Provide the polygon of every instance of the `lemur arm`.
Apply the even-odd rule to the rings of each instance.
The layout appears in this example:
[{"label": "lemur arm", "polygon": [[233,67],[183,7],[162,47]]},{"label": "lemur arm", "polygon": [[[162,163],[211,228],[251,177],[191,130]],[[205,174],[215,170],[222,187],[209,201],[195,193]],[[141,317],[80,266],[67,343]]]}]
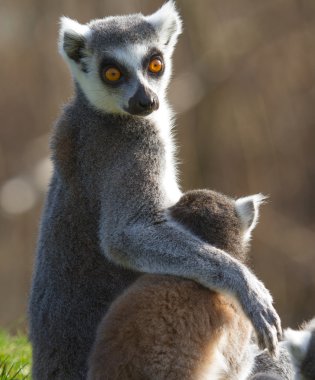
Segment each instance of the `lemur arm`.
[{"label": "lemur arm", "polygon": [[157,222],[139,221],[126,227],[120,231],[112,229],[113,236],[108,236],[106,240],[109,245],[106,250],[110,259],[126,267],[143,272],[176,275],[195,280],[209,288],[233,294],[240,303],[245,313],[251,321],[257,334],[258,343],[261,348],[268,348],[271,354],[276,354],[278,339],[281,334],[280,320],[272,304],[272,299],[268,291],[265,287],[248,268],[224,252],[205,243],[173,221],[164,220]]}]

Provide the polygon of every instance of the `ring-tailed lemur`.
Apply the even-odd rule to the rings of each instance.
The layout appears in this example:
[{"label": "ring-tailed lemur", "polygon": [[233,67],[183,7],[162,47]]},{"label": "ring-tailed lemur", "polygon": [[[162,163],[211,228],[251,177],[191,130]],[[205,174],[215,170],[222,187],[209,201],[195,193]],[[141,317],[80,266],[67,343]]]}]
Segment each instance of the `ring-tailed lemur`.
[{"label": "ring-tailed lemur", "polygon": [[[190,280],[179,277],[162,275],[143,275],[120,296],[116,299],[99,325],[96,340],[91,353],[88,380],[182,379],[187,380],[245,380],[259,370],[264,379],[279,375],[281,380],[293,380],[293,367],[290,363],[289,353],[282,348],[279,359],[274,361],[266,352],[260,352],[251,339],[252,327],[249,321],[233,298],[210,290]],[[246,263],[250,236],[258,218],[259,207],[264,198],[260,194],[235,200],[214,191],[205,190],[189,191],[168,211],[172,219],[207,243],[225,251],[242,262]],[[259,379],[258,374],[252,379]]]},{"label": "ring-tailed lemur", "polygon": [[281,331],[280,320],[272,304],[272,297],[261,281],[244,265],[223,251],[205,243],[167,218],[164,211],[182,196],[177,184],[173,142],[171,134],[172,116],[166,98],[166,91],[170,78],[173,52],[178,36],[181,32],[181,21],[172,0],[150,16],[139,14],[111,17],[92,21],[84,25],[66,18],[61,19],[60,51],[71,70],[75,85],[75,96],[65,107],[55,127],[51,145],[53,154],[54,170],[42,219],[30,300],[30,333],[33,349],[33,379],[85,379],[87,368],[87,358],[93,342],[97,325],[116,296],[137,278],[139,272],[158,273],[177,275],[192,279],[209,288],[231,294],[239,303],[255,329],[260,347],[267,347],[271,353],[276,352]]}]

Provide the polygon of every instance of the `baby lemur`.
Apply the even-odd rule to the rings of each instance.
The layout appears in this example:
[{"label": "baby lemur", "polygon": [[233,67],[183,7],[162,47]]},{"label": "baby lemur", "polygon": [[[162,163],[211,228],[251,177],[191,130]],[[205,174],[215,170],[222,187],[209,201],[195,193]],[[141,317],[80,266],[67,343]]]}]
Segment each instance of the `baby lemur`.
[{"label": "baby lemur", "polygon": [[[254,367],[255,351],[251,343],[251,324],[231,295],[219,293],[214,290],[210,290],[193,281],[179,277],[162,275],[143,275],[114,302],[100,325],[90,359],[89,380],[139,380],[143,379],[166,380],[179,380],[223,379],[240,380],[247,379]],[[256,223],[260,204],[264,198],[260,194],[235,200],[216,192],[207,190],[198,190],[189,192],[182,196],[178,203],[169,209],[169,218],[179,227],[195,235],[203,241],[225,251],[238,260],[245,262],[251,232]],[[192,252],[192,257],[198,260],[198,255]],[[230,274],[222,273],[223,277]]]},{"label": "baby lemur", "polygon": [[210,289],[230,294],[237,301],[253,325],[260,347],[275,353],[281,331],[280,320],[273,306],[271,296],[263,284],[246,266],[223,250],[204,242],[194,234],[175,223],[165,214],[165,210],[176,203],[181,195],[177,182],[172,133],[172,116],[165,96],[171,73],[173,51],[182,28],[182,23],[173,1],[168,1],[156,12],[148,16],[137,14],[99,19],[83,25],[64,17],[61,22],[59,49],[72,72],[75,92],[73,99],[65,106],[55,126],[51,144],[54,169],[42,218],[29,306],[30,334],[33,350],[33,380],[85,379],[87,371],[87,358],[95,337],[97,326],[115,298],[138,277],[140,272],[181,276],[195,281]]}]

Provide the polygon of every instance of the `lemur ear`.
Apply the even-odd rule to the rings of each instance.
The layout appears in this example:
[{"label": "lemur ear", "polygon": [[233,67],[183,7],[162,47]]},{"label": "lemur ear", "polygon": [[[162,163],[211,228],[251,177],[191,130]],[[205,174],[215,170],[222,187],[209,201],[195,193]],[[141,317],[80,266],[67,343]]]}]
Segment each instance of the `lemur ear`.
[{"label": "lemur ear", "polygon": [[174,1],[169,0],[157,11],[151,15],[147,16],[146,19],[154,28],[157,32],[163,45],[173,50],[178,38],[182,31],[182,22],[179,14],[176,9]]},{"label": "lemur ear", "polygon": [[59,44],[59,50],[61,54],[64,58],[69,59],[77,63],[80,63],[81,59],[87,56],[87,47],[86,45],[88,36],[91,32],[90,28],[86,25],[82,25],[76,21],[66,17],[61,17],[60,21]]},{"label": "lemur ear", "polygon": [[235,205],[237,213],[240,219],[244,229],[244,232],[249,233],[254,229],[257,223],[259,215],[259,208],[262,203],[266,200],[265,196],[261,194],[257,194],[251,196],[240,198],[235,201]]}]

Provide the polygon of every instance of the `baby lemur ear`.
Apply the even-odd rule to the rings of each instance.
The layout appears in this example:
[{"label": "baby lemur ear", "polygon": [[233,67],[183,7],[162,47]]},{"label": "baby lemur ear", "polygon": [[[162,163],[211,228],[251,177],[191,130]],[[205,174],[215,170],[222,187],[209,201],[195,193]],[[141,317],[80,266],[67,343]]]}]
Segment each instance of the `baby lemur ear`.
[{"label": "baby lemur ear", "polygon": [[146,19],[154,28],[157,32],[159,36],[160,40],[164,46],[169,47],[172,51],[177,41],[178,37],[182,31],[182,22],[179,14],[176,9],[174,1],[169,0],[157,11],[151,15],[147,16]]},{"label": "baby lemur ear", "polygon": [[259,215],[259,208],[262,203],[266,200],[265,196],[261,194],[257,194],[255,195],[249,196],[237,199],[235,203],[236,210],[239,217],[243,226],[245,233],[250,233],[255,227],[257,223]]},{"label": "baby lemur ear", "polygon": [[61,17],[60,21],[59,44],[59,50],[62,56],[67,60],[69,59],[77,63],[80,63],[82,58],[86,57],[88,54],[87,45],[87,39],[91,32],[90,28],[86,25],[82,25],[76,21],[66,17]]}]

